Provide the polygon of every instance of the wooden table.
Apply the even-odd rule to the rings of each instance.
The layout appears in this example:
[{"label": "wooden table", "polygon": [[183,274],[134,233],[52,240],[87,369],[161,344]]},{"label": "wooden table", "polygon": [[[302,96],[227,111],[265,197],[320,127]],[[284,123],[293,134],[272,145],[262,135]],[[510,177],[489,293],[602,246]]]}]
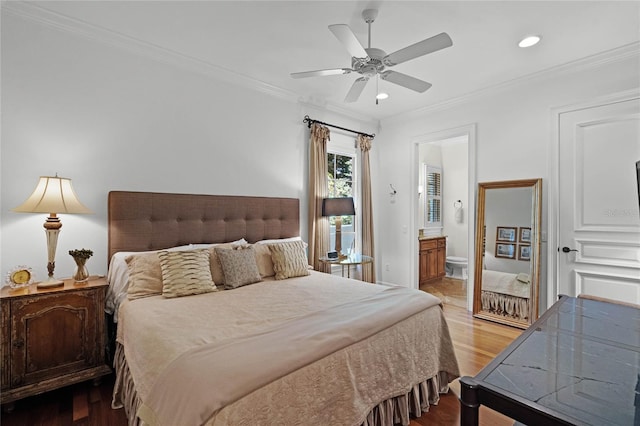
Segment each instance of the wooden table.
[{"label": "wooden table", "polygon": [[507,348],[473,378],[461,377],[461,406],[460,417],[462,426],[478,424],[478,410],[480,405],[484,405],[527,425],[639,425],[640,387],[640,309],[606,302],[563,296]]}]

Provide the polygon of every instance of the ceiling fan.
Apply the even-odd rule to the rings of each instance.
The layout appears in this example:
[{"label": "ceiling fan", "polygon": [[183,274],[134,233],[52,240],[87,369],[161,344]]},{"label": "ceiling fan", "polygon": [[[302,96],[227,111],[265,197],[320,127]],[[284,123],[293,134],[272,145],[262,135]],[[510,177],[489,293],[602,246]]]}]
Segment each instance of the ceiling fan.
[{"label": "ceiling fan", "polygon": [[411,45],[387,55],[383,50],[371,47],[371,26],[378,14],[378,9],[367,9],[362,12],[362,17],[368,25],[368,47],[364,48],[348,25],[344,24],[329,25],[329,29],[334,35],[346,48],[352,57],[351,68],[340,68],[291,73],[292,78],[301,78],[342,74],[348,74],[352,72],[360,73],[362,77],[356,79],[345,98],[345,102],[356,102],[370,78],[378,76],[384,80],[421,93],[429,89],[432,85],[427,82],[405,74],[385,69],[393,66],[430,53],[452,46],[453,42],[448,34],[444,32]]}]

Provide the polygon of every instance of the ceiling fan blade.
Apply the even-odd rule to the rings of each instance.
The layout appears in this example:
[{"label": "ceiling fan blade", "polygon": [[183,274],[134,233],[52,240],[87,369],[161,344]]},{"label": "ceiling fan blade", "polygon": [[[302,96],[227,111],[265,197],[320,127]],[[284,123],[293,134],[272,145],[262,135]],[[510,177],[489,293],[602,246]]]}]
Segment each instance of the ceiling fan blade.
[{"label": "ceiling fan blade", "polygon": [[347,68],[337,68],[335,69],[330,69],[301,72],[292,73],[290,74],[292,78],[301,78],[321,76],[337,75],[342,74],[347,74],[353,71]]},{"label": "ceiling fan blade", "polygon": [[415,91],[420,93],[424,92],[430,88],[432,84],[405,74],[389,70],[379,74],[382,79]]},{"label": "ceiling fan blade", "polygon": [[454,44],[448,34],[443,32],[437,35],[401,49],[388,55],[383,59],[383,63],[388,66],[393,66],[424,55],[449,47]]},{"label": "ceiling fan blade", "polygon": [[368,55],[364,48],[357,38],[348,25],[344,24],[335,24],[333,25],[329,25],[329,29],[334,35],[346,48],[352,57],[361,58],[367,58]]},{"label": "ceiling fan blade", "polygon": [[361,94],[368,81],[368,77],[361,77],[354,81],[354,82],[345,98],[345,102],[349,103],[357,101]]}]

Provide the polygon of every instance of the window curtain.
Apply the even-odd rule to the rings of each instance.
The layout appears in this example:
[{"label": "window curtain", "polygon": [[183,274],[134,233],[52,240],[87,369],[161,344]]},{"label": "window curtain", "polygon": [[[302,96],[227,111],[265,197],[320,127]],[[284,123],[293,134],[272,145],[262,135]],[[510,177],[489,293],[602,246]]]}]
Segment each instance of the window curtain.
[{"label": "window curtain", "polygon": [[328,128],[315,123],[311,125],[310,138],[310,156],[309,179],[309,199],[308,220],[309,232],[308,241],[309,245],[308,250],[308,256],[309,262],[317,271],[326,272],[330,272],[330,265],[324,264],[319,261],[319,258],[326,255],[329,250],[329,221],[327,217],[322,216],[322,207],[323,199],[328,196],[328,187],[327,178],[328,174],[327,155],[327,141],[330,140],[330,132]]},{"label": "window curtain", "polygon": [[[362,210],[361,218],[362,222],[362,254],[369,256],[374,257],[374,242],[373,219],[371,187],[371,179],[369,153],[372,143],[371,138],[359,134],[356,141],[361,153],[361,188]],[[362,279],[367,282],[376,283],[375,270],[375,263],[364,264],[362,271]]]}]

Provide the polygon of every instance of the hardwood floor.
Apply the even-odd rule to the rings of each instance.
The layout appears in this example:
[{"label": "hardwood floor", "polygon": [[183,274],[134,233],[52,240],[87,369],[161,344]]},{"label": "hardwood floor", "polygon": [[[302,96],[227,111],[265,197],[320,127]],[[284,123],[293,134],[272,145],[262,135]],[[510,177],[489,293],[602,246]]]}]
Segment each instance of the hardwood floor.
[{"label": "hardwood floor", "polygon": [[432,280],[420,286],[421,290],[428,292],[440,298],[445,304],[458,306],[463,308],[467,306],[467,280],[458,279],[447,277],[443,277],[443,278]]},{"label": "hardwood floor", "polygon": [[[122,409],[116,410],[111,409],[111,393],[113,385],[113,377],[108,375],[100,386],[94,387],[89,381],[18,401],[12,413],[1,412],[0,423],[4,426],[44,425],[51,426],[83,425],[110,426],[127,426],[127,421]],[[474,375],[513,340],[520,334],[521,330],[473,318],[465,309],[452,305],[445,305],[445,313],[462,375]],[[411,426],[433,425],[438,426],[458,426],[459,404],[456,393],[460,390],[457,380],[452,383],[449,393],[441,396],[440,402],[419,418],[412,420]],[[480,424],[484,426],[512,426],[514,421],[481,406],[480,415]]]}]

